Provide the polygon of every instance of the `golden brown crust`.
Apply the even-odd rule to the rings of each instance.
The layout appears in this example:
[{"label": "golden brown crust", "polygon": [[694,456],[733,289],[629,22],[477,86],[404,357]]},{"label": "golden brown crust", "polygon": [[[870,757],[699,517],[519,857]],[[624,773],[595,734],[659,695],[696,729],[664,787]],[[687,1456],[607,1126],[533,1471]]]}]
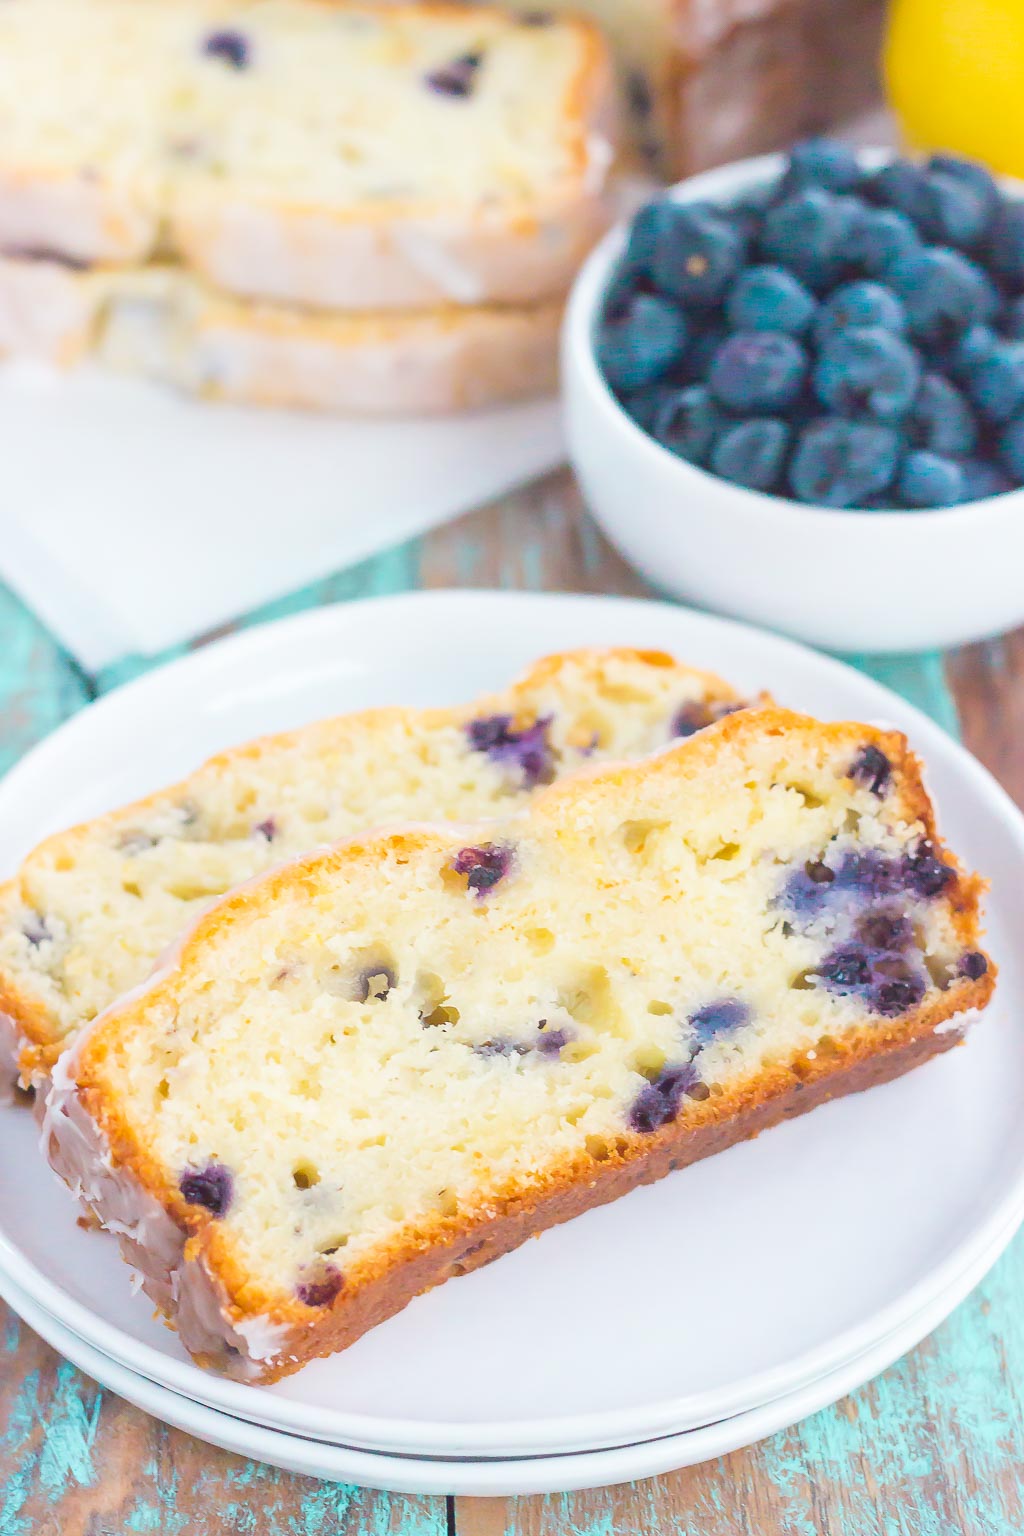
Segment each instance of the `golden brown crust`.
[{"label": "golden brown crust", "polygon": [[[639,662],[661,670],[675,670],[681,678],[699,680],[709,700],[738,702],[738,693],[717,674],[685,666],[666,652],[626,647],[603,648],[580,648],[543,657],[524,671],[507,689],[451,709],[404,710],[400,708],[380,708],[339,716],[282,733],[269,734],[214,755],[196,772],[260,757],[265,752],[285,749],[313,730],[337,734],[405,716],[415,718],[417,729],[426,732],[499,705],[517,714],[517,700],[527,704],[536,690],[557,679],[559,673],[571,665],[589,664],[599,669],[611,663]],[[24,1081],[47,1076],[67,1044],[66,1034],[42,997],[28,993],[13,974],[0,965],[0,1009],[14,1021],[25,1043],[19,1056]],[[112,827],[144,815],[169,797],[186,796],[192,775],[118,809],[48,837],[27,856],[17,877],[0,887],[0,925],[6,903],[17,898],[20,880],[36,861],[71,840],[90,836],[104,826]]]},{"label": "golden brown crust", "polygon": [[[227,1316],[236,1323],[257,1317],[289,1332],[288,1344],[259,1379],[271,1381],[313,1358],[347,1346],[370,1327],[401,1309],[416,1294],[508,1251],[525,1238],[825,1101],[892,1078],[956,1043],[960,1036],[949,1020],[987,1005],[995,985],[995,966],[978,980],[961,978],[920,1007],[895,1020],[881,1018],[811,1052],[780,1061],[723,1092],[688,1102],[685,1121],[646,1135],[624,1128],[600,1159],[584,1152],[528,1181],[487,1193],[476,1207],[419,1222],[347,1269],[344,1287],[330,1310],[316,1310],[253,1281],[241,1264],[224,1227],[205,1212],[185,1203],[171,1175],[148,1154],[105,1086],[104,1063],[120,1029],[133,1027],[132,1007],[115,1010],[83,1041],[73,1070],[79,1097],[110,1147],[114,1166],[129,1171],[141,1188],[159,1201],[188,1236],[187,1254],[203,1263],[228,1298]],[[958,873],[947,895],[957,936],[966,949],[980,947],[978,902],[985,882],[958,866],[939,837],[918,762],[902,735],[852,723],[824,725],[773,707],[733,714],[657,757],[638,764],[599,769],[549,788],[535,799],[527,815],[556,818],[566,802],[585,807],[588,797],[613,792],[624,776],[670,774],[677,786],[703,770],[729,743],[809,732],[825,751],[855,750],[870,742],[885,752],[894,766],[899,814],[909,824],[917,824]],[[251,887],[229,895],[202,917],[182,947],[177,967],[186,967],[208,939],[301,881],[315,892],[322,874],[354,861],[378,862],[385,848],[450,847],[451,829],[416,828],[360,837],[271,872]],[[157,983],[159,994],[173,1002],[179,970]]]}]

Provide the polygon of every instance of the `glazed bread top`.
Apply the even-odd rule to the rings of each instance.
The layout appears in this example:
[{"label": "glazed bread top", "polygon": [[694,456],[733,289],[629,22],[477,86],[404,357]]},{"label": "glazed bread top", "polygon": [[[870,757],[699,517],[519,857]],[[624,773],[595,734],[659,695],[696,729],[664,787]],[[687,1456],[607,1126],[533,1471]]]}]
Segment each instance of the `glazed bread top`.
[{"label": "glazed bread top", "polygon": [[208,901],[281,860],[370,826],[406,819],[462,820],[500,814],[530,798],[537,788],[592,761],[635,757],[651,752],[741,706],[736,692],[718,678],[683,666],[664,653],[624,650],[585,650],[543,659],[505,691],[452,710],[380,709],[337,718],[225,752],[178,785],[46,841],[26,860],[14,881],[0,893],[0,1004],[29,1048],[26,1070],[46,1069],[78,1027],[145,978],[156,957]]},{"label": "glazed bread top", "polygon": [[592,1189],[601,1162],[638,1156],[676,1128],[717,1122],[793,1083],[917,1038],[987,1000],[993,977],[978,944],[978,880],[962,872],[937,840],[917,765],[900,736],[853,724],[827,726],[774,709],[736,714],[648,761],[578,774],[500,822],[384,831],[296,861],[232,894],[205,916],[153,983],[96,1022],[62,1065],[54,1125],[70,1091],[101,1133],[108,1169],[123,1169],[191,1235],[230,1317],[282,1329],[280,1351],[418,1254],[566,1184]]},{"label": "glazed bread top", "polygon": [[[270,297],[342,307],[374,306],[378,298],[351,284],[347,295],[281,290],[286,269],[311,257],[294,246],[334,238],[339,256],[359,244],[365,286],[373,287],[373,256],[386,264],[402,255],[442,296],[460,281],[444,264],[476,263],[490,234],[508,243],[536,239],[573,248],[583,231],[568,232],[583,204],[599,190],[608,157],[598,131],[608,111],[608,65],[598,33],[574,19],[530,24],[491,8],[402,3],[382,6],[313,0],[4,0],[0,19],[0,246],[50,251],[83,262],[135,262],[174,253],[207,268],[214,280],[234,275]],[[477,299],[542,297],[534,294],[479,293]],[[236,246],[246,246],[247,268],[235,272]]]}]

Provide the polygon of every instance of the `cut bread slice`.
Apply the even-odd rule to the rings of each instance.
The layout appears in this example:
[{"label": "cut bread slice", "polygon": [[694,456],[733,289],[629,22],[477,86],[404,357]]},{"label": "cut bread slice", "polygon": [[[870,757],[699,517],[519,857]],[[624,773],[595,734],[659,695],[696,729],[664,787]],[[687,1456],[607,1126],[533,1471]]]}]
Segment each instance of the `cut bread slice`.
[{"label": "cut bread slice", "polygon": [[372,415],[433,415],[489,406],[552,393],[557,389],[558,341],[562,307],[558,301],[519,307],[450,307],[421,312],[322,312],[243,301],[216,292],[177,266],[83,273],[51,260],[0,259],[0,355],[36,357],[66,368],[92,356],[102,365],[169,384],[200,397],[237,403]]},{"label": "cut bread slice", "polygon": [[157,956],[210,900],[283,859],[387,820],[476,818],[498,814],[528,799],[539,786],[595,760],[629,758],[648,753],[742,705],[737,693],[717,677],[685,667],[663,653],[621,649],[581,651],[545,658],[504,691],[451,710],[378,709],[337,718],[225,752],[173,787],[48,840],[27,858],[16,878],[0,891],[0,1032],[19,1056],[27,1078],[39,1080],[77,1030],[121,993],[143,981]]},{"label": "cut bread slice", "polygon": [[993,988],[992,965],[978,947],[979,879],[962,871],[939,842],[918,766],[901,736],[857,724],[825,725],[778,710],[739,712],[646,762],[582,773],[539,794],[525,810],[494,823],[384,830],[293,862],[227,897],[201,919],[151,984],[98,1019],[58,1065],[43,1132],[54,1166],[122,1238],[125,1253],[199,1362],[254,1380],[271,1380],[351,1342],[425,1289],[495,1258],[534,1233],[833,1096],[888,1079],[952,1045]]},{"label": "cut bread slice", "polygon": [[298,0],[5,0],[0,15],[0,250],[54,253],[83,263],[143,264],[157,255],[179,259],[228,292],[336,310],[422,309],[440,304],[530,303],[564,294],[583,257],[608,221],[603,194],[609,161],[612,108],[607,54],[597,29],[577,19],[514,18],[492,8],[438,4],[353,4]]}]

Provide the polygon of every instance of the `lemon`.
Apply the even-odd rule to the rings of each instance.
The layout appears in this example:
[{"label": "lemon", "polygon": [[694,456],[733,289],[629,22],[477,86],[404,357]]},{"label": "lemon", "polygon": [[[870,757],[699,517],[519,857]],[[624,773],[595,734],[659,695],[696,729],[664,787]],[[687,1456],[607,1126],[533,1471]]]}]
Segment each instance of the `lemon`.
[{"label": "lemon", "polygon": [[1024,0],[892,0],[884,60],[889,97],[908,143],[915,149],[952,151],[980,161],[999,172],[1024,177]]}]

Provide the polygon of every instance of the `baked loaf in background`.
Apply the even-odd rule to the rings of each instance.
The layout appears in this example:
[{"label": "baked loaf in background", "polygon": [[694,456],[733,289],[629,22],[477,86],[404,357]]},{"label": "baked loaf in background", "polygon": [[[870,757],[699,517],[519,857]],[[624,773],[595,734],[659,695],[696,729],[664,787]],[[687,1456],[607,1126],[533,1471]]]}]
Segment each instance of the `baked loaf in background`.
[{"label": "baked loaf in background", "polygon": [[443,304],[532,303],[564,294],[582,258],[607,220],[603,189],[612,151],[610,69],[598,30],[572,17],[540,24],[480,6],[303,0],[6,0],[0,8],[0,250],[51,254],[84,264],[137,266],[159,257],[187,266],[227,293],[340,311],[422,308]]},{"label": "baked loaf in background", "polygon": [[454,412],[555,392],[560,311],[575,271],[610,219],[606,180],[613,156],[614,94],[607,46],[588,21],[509,15],[492,7],[321,0],[6,0],[0,7],[0,355],[42,357],[65,366],[87,357],[209,397],[243,403],[394,416]]},{"label": "baked loaf in background", "polygon": [[720,678],[686,667],[659,651],[582,650],[540,660],[506,690],[455,709],[379,709],[338,717],[224,752],[177,785],[47,840],[26,859],[14,880],[0,888],[0,1075],[39,1083],[77,1030],[127,990],[144,981],[157,957],[211,899],[288,857],[388,820],[462,820],[500,814],[526,801],[542,786],[591,762],[643,756],[743,705],[737,693]]},{"label": "baked loaf in background", "polygon": [[78,271],[51,260],[26,261],[0,257],[0,355],[40,358],[66,368],[89,357],[115,370],[164,382],[200,397],[239,403],[383,416],[444,414],[553,393],[557,387],[558,339],[563,306],[557,299],[519,306],[449,306],[414,312],[327,311],[241,300],[213,289],[179,266]]},{"label": "baked loaf in background", "polygon": [[787,146],[800,137],[826,129],[877,103],[881,97],[879,61],[885,0],[555,0],[547,9],[589,13],[606,31],[617,56],[633,139],[648,167],[669,181],[742,157]]},{"label": "baked loaf in background", "polygon": [[940,844],[918,766],[901,736],[857,724],[827,725],[772,709],[741,711],[645,762],[581,773],[541,793],[521,812],[494,822],[371,833],[279,868],[230,895],[203,916],[151,984],[98,1019],[56,1067],[42,1135],[54,1166],[120,1237],[124,1254],[199,1362],[250,1380],[274,1380],[312,1357],[343,1348],[427,1288],[486,1263],[538,1231],[841,1093],[889,1079],[952,1045],[992,991],[992,966],[978,947],[978,882]]}]

